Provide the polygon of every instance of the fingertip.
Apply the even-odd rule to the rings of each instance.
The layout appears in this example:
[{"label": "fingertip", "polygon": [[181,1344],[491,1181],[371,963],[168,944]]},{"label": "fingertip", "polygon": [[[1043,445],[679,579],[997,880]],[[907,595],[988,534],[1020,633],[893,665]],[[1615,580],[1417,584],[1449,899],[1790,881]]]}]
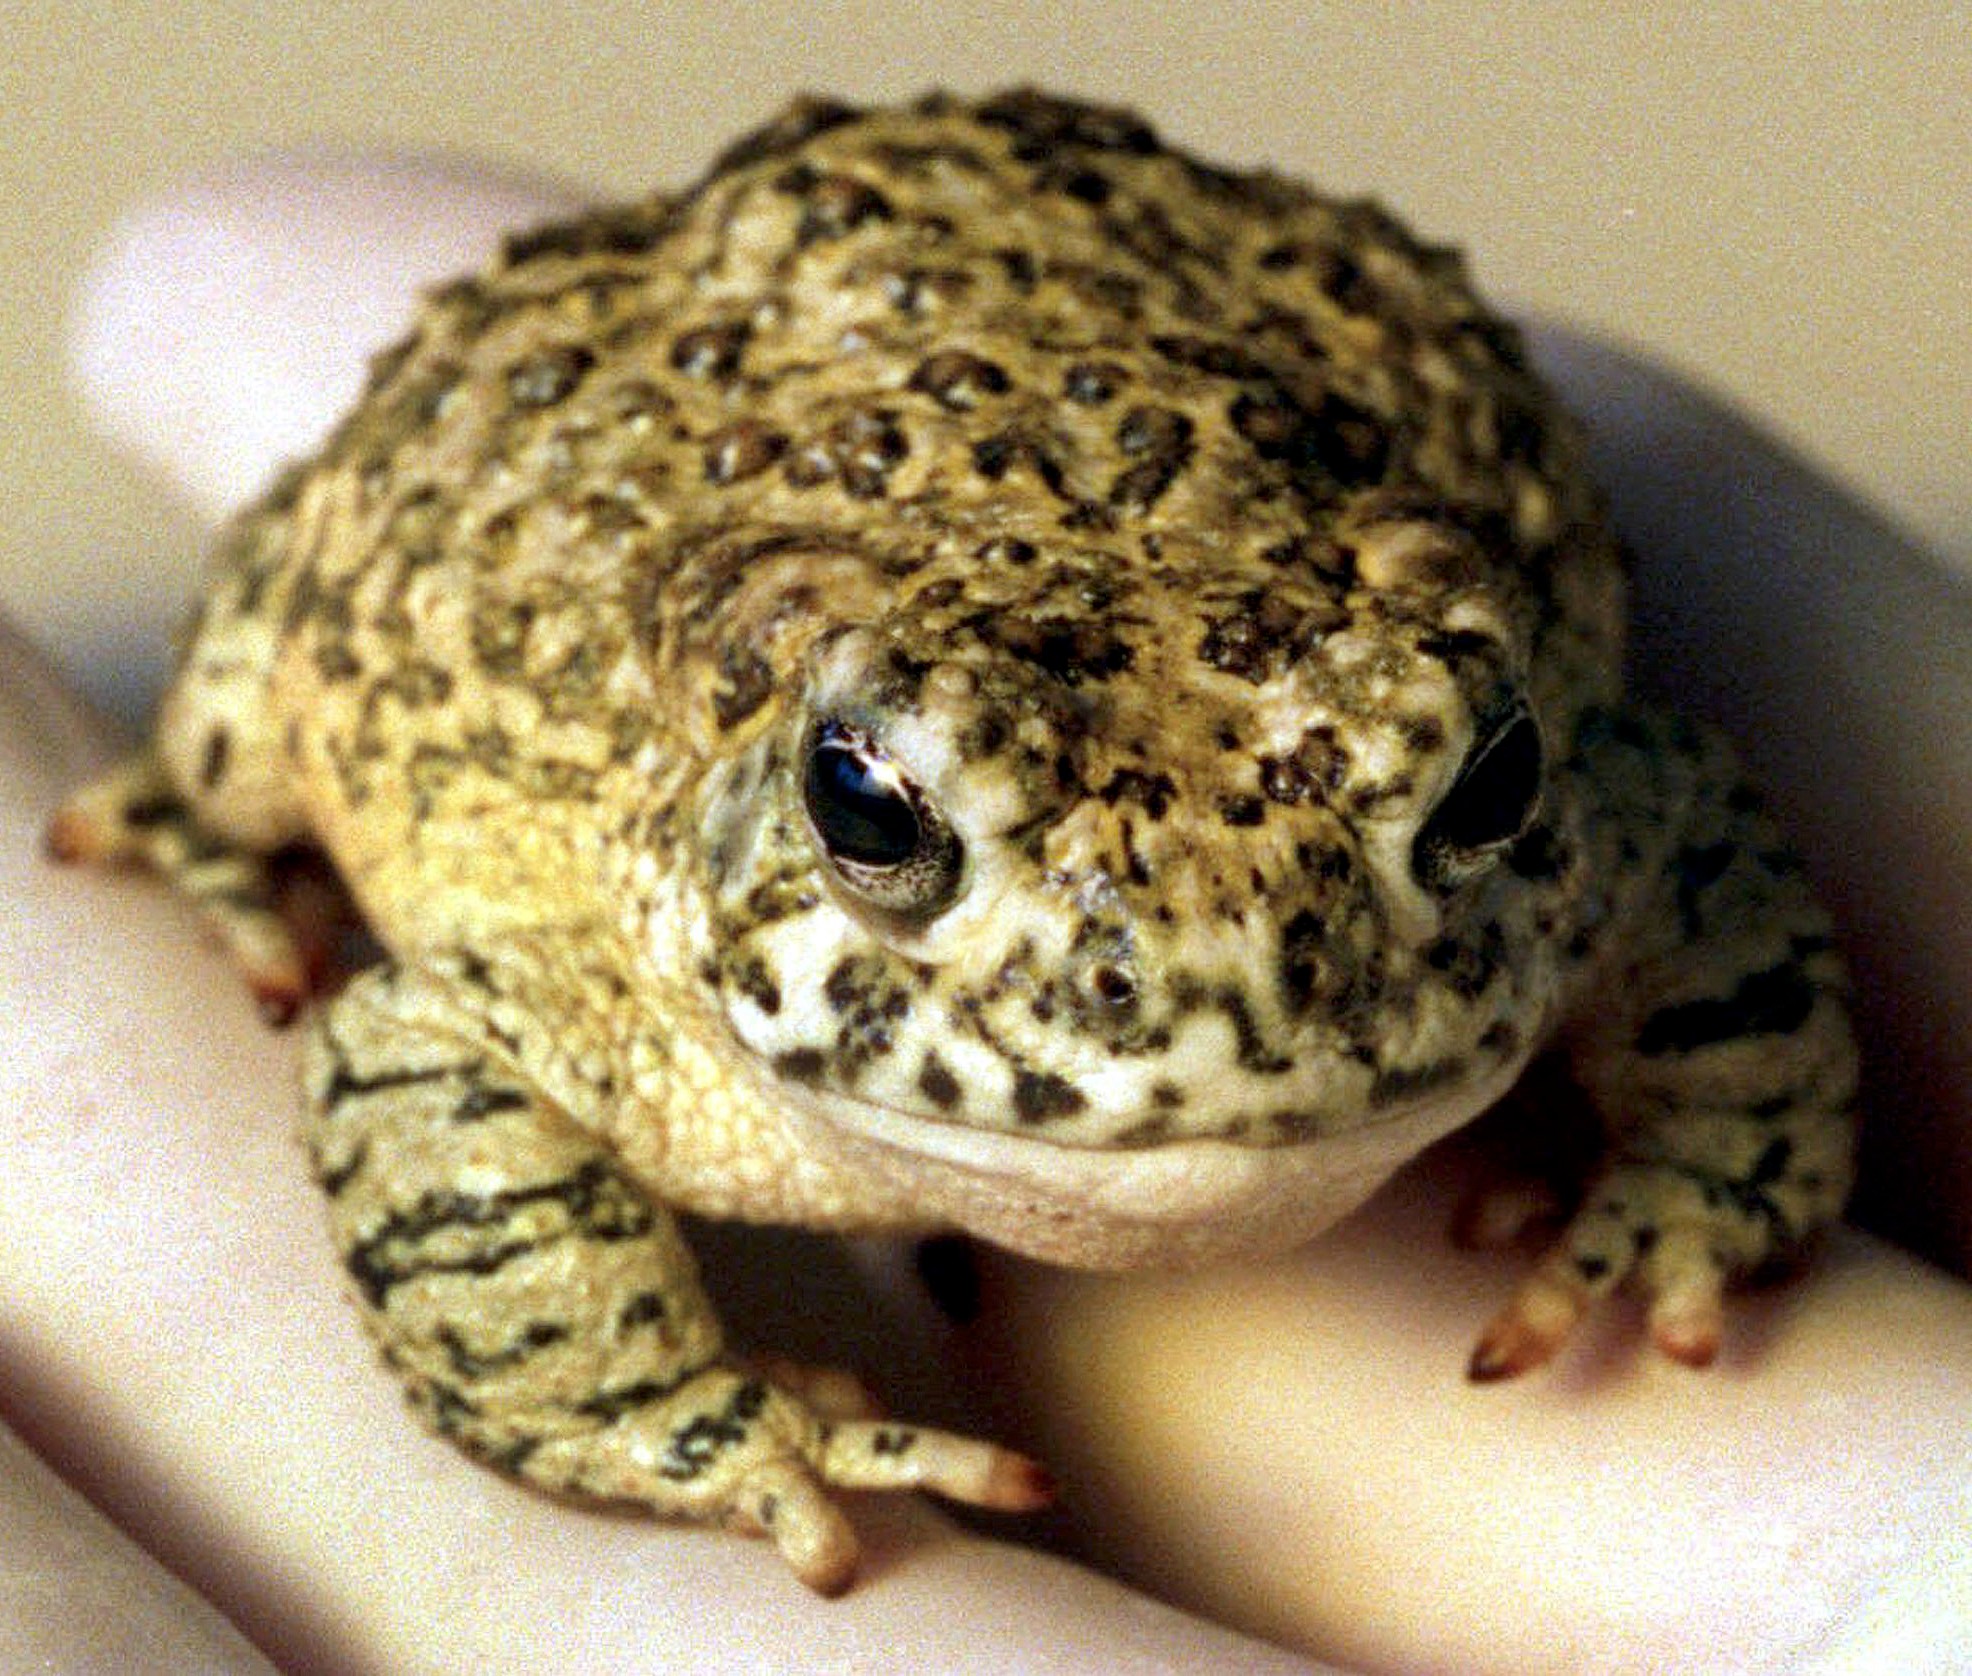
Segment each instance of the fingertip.
[{"label": "fingertip", "polygon": [[781,1550],[798,1580],[815,1594],[828,1599],[840,1598],[850,1590],[856,1579],[860,1557],[858,1549],[852,1538],[846,1545],[834,1546],[811,1555],[795,1554],[784,1544]]},{"label": "fingertip", "polygon": [[1652,1342],[1665,1357],[1694,1370],[1711,1366],[1719,1355],[1723,1339],[1723,1323],[1719,1311],[1651,1319],[1650,1328]]},{"label": "fingertip", "polygon": [[1057,1498],[1058,1484],[1053,1474],[1039,1462],[1011,1451],[1000,1450],[982,1488],[979,1505],[999,1511],[1022,1513],[1040,1511],[1052,1505]]},{"label": "fingertip", "polygon": [[93,858],[96,853],[96,832],[87,818],[71,807],[65,807],[54,813],[43,829],[42,844],[44,857],[59,865],[79,865]]},{"label": "fingertip", "polygon": [[304,974],[296,972],[291,974],[255,974],[249,978],[249,990],[259,1015],[271,1029],[285,1029],[294,1023],[307,999],[308,987]]},{"label": "fingertip", "polygon": [[1486,1327],[1467,1364],[1467,1379],[1474,1383],[1492,1383],[1526,1373],[1550,1360],[1573,1330],[1583,1312],[1584,1300],[1575,1290],[1538,1276],[1526,1283],[1510,1305]]},{"label": "fingertip", "polygon": [[1458,1249],[1478,1251],[1505,1250],[1520,1241],[1533,1229],[1556,1219],[1560,1209],[1555,1193],[1544,1184],[1532,1180],[1488,1185],[1466,1195],[1454,1211],[1450,1238]]},{"label": "fingertip", "polygon": [[800,1517],[780,1517],[769,1526],[776,1545],[794,1575],[811,1591],[826,1598],[837,1598],[847,1592],[855,1580],[860,1562],[860,1546],[846,1517],[821,1492],[804,1501]]},{"label": "fingertip", "polygon": [[1530,1345],[1524,1338],[1496,1325],[1485,1332],[1472,1352],[1467,1364],[1466,1375],[1468,1381],[1477,1384],[1497,1383],[1529,1371],[1547,1359],[1550,1352]]}]

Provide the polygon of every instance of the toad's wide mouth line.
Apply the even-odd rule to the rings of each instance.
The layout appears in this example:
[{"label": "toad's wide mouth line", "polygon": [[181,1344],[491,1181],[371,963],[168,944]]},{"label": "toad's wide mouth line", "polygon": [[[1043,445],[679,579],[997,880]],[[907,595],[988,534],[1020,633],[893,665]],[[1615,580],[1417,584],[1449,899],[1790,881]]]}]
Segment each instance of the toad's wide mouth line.
[{"label": "toad's wide mouth line", "polygon": [[1218,1199],[1236,1202],[1270,1184],[1371,1179],[1372,1184],[1439,1137],[1471,1120],[1506,1093],[1523,1069],[1515,1063],[1447,1098],[1443,1090],[1382,1111],[1356,1127],[1324,1130],[1299,1138],[1250,1145],[1218,1136],[1170,1135],[1144,1143],[1090,1142],[1034,1131],[977,1127],[815,1088],[784,1091],[801,1118],[833,1136],[903,1161],[932,1162],[967,1175],[1027,1183],[1087,1204],[1171,1204],[1174,1214],[1189,1214]]},{"label": "toad's wide mouth line", "polygon": [[1056,1159],[1069,1157],[1114,1158],[1209,1149],[1259,1157],[1338,1148],[1357,1135],[1386,1136],[1452,1112],[1451,1123],[1470,1121],[1502,1098],[1523,1076],[1529,1055],[1519,1055],[1495,1067],[1490,1075],[1451,1090],[1435,1080],[1423,1083],[1411,1098],[1365,1108],[1355,1123],[1310,1120],[1300,1127],[1255,1123],[1245,1136],[1225,1132],[1189,1134],[1165,1113],[1147,1108],[1137,1118],[1118,1120],[1107,1139],[1079,1133],[1076,1120],[997,1125],[970,1123],[959,1117],[850,1094],[814,1084],[779,1085],[778,1098],[833,1129],[860,1134],[928,1154],[959,1156],[978,1148],[998,1148]]}]

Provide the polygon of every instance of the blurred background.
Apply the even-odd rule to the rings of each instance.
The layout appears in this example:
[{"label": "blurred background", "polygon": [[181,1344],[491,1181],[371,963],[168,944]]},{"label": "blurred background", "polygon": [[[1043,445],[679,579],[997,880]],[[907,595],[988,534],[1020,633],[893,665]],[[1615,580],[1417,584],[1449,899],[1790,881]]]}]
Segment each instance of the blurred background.
[{"label": "blurred background", "polygon": [[689,176],[727,139],[803,88],[888,100],[941,84],[969,92],[1023,79],[1143,108],[1170,137],[1222,161],[1272,164],[1340,192],[1380,195],[1430,236],[1466,245],[1485,288],[1516,306],[1633,348],[1733,402],[1950,564],[1972,574],[1972,208],[1972,32],[1963,3],[1553,4],[1379,6],[1280,0],[1147,0],[1087,5],[861,0],[835,5],[433,0],[325,6],[280,0],[125,0],[111,7],[16,7],[0,72],[0,379],[0,602],[112,709],[141,709],[162,665],[162,635],[196,578],[197,527],[161,490],[91,435],[64,385],[62,335],[79,270],[123,213],[185,174],[282,147],[397,148],[479,155],[602,195],[627,195]]}]

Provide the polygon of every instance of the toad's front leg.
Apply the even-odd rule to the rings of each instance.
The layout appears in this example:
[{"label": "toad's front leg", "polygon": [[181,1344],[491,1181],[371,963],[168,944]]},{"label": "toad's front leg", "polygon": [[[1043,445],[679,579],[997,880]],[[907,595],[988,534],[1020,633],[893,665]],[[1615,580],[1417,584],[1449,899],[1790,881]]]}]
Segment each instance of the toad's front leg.
[{"label": "toad's front leg", "polygon": [[913,1427],[832,1417],[731,1360],[676,1223],[622,1174],[609,1155],[504,1066],[494,1044],[443,1010],[441,984],[388,966],[366,974],[317,1017],[306,1051],[307,1141],[354,1289],[386,1357],[434,1428],[494,1465],[556,1492],[641,1503],[659,1513],[766,1531],[804,1583],[826,1593],[848,1586],[856,1560],[856,1538],[825,1488],[923,1488],[982,1506],[1024,1510],[1046,1500],[1045,1476],[1025,1458],[983,1442]]},{"label": "toad's front leg", "polygon": [[1701,1367],[1722,1345],[1722,1297],[1729,1279],[1785,1264],[1841,1210],[1852,1175],[1857,1067],[1844,972],[1827,917],[1719,740],[1667,726],[1647,767],[1629,729],[1604,740],[1604,780],[1640,785],[1660,773],[1683,793],[1660,876],[1645,897],[1636,955],[1613,968],[1567,1044],[1572,1070],[1603,1118],[1609,1142],[1603,1166],[1554,1248],[1483,1335],[1469,1368],[1478,1380],[1515,1375],[1548,1360],[1595,1301],[1632,1277],[1647,1296],[1651,1339],[1670,1358]]}]

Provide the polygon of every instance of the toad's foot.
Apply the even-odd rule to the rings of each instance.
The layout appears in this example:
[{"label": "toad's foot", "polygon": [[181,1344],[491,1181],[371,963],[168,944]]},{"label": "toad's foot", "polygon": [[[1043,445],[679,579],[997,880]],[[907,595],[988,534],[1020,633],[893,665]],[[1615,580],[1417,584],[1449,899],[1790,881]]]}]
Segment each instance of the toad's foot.
[{"label": "toad's foot", "polygon": [[[1723,1294],[1730,1278],[1769,1264],[1793,1243],[1769,1180],[1756,1171],[1743,1182],[1709,1178],[1689,1165],[1633,1162],[1609,1171],[1511,1302],[1484,1330],[1467,1366],[1470,1379],[1490,1382],[1526,1372],[1552,1359],[1591,1307],[1627,1280],[1633,1280],[1647,1297],[1650,1340],[1667,1357],[1695,1369],[1712,1363],[1721,1347],[1724,1321]],[[1507,1208],[1496,1205],[1488,1242],[1506,1233]]]},{"label": "toad's foot", "polygon": [[[769,1536],[798,1579],[821,1594],[838,1595],[853,1581],[860,1550],[852,1528],[830,1490],[923,1490],[989,1510],[1030,1511],[1046,1505],[1053,1491],[1046,1472],[1023,1456],[977,1439],[889,1422],[828,1420],[796,1395],[721,1363],[690,1373],[675,1390],[632,1389],[619,1396],[623,1408],[592,1429],[515,1439],[494,1452],[510,1469],[545,1487],[596,1499],[639,1502],[657,1511]],[[473,1435],[483,1427],[462,1425],[453,1434],[476,1448],[495,1441]]]},{"label": "toad's foot", "polygon": [[276,893],[267,857],[216,839],[199,827],[152,752],[142,751],[127,757],[102,778],[74,795],[51,819],[46,836],[47,852],[59,862],[104,865],[135,863],[149,866],[192,903],[244,976],[262,1013],[274,1024],[288,1023],[314,988],[312,954],[276,906]]}]

